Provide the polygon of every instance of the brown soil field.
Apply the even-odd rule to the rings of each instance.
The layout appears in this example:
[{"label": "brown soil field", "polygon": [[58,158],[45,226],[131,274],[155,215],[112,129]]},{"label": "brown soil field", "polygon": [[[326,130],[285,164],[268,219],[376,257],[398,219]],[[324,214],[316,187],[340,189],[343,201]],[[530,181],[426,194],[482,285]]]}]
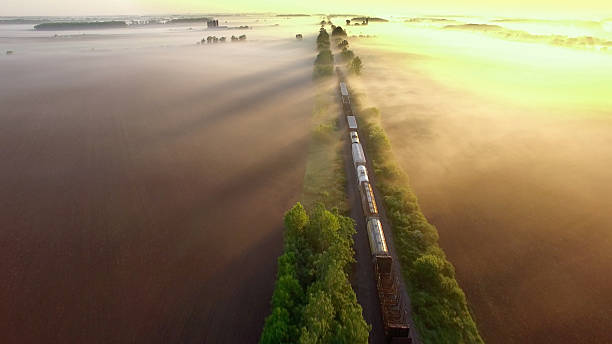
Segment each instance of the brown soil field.
[{"label": "brown soil field", "polygon": [[[275,277],[276,260],[282,249],[282,215],[301,196],[312,104],[312,39],[289,39],[206,46],[155,47],[95,52],[63,45],[53,52],[39,48],[0,62],[0,270],[0,331],[3,343],[256,343],[267,314]],[[129,38],[122,36],[123,44],[130,45]],[[31,44],[51,44],[42,39]]]},{"label": "brown soil field", "polygon": [[[364,43],[355,50],[364,60],[365,70],[358,89],[366,93],[370,105],[379,107],[396,156],[411,179],[411,184],[428,219],[438,228],[441,245],[456,268],[458,281],[466,293],[485,341],[491,343],[612,343],[610,320],[612,316],[612,211],[612,112],[587,107],[560,112],[556,109],[535,108],[527,104],[503,103],[430,80],[424,72],[410,68],[410,61],[426,57],[405,53],[380,52]],[[397,68],[396,61],[404,61],[403,68]]]}]

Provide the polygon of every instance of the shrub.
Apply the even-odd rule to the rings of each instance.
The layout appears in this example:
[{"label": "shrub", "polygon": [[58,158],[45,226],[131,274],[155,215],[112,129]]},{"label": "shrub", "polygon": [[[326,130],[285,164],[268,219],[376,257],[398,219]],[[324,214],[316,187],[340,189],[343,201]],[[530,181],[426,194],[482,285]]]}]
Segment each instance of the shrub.
[{"label": "shrub", "polygon": [[352,50],[348,50],[345,46],[345,48],[343,48],[341,53],[340,54],[343,61],[350,61],[354,58],[354,54]]},{"label": "shrub", "polygon": [[317,55],[314,63],[317,65],[329,65],[333,64],[334,61],[333,56],[330,50],[322,50]]},{"label": "shrub", "polygon": [[355,74],[360,74],[363,67],[362,68],[362,63],[361,59],[357,56],[358,57],[354,57],[352,61],[349,63],[348,67],[349,71]]}]

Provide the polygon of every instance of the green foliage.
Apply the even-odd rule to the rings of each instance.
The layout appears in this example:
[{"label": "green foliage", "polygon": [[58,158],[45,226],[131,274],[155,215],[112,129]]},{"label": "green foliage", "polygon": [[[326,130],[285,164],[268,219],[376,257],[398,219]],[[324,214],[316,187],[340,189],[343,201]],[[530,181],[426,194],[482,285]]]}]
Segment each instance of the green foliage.
[{"label": "green foliage", "polygon": [[325,29],[321,28],[317,37],[317,50],[321,51],[322,50],[329,50],[330,48],[330,39],[329,35]]},{"label": "green foliage", "polygon": [[392,226],[395,243],[403,274],[411,295],[415,323],[421,339],[424,344],[451,343],[483,343],[475,323],[470,313],[465,295],[456,281],[453,267],[438,244],[438,233],[435,227],[429,223],[419,208],[417,199],[408,186],[408,178],[399,168],[393,156],[389,140],[380,124],[380,113],[376,108],[360,109],[359,98],[354,95],[352,99],[361,115],[366,150],[373,163],[378,186],[384,198],[384,203]]},{"label": "green foliage", "polygon": [[348,37],[347,36],[347,34],[345,30],[340,26],[336,26],[332,31],[332,36]]},{"label": "green foliage", "polygon": [[319,34],[317,38],[317,49],[319,52],[314,62],[313,78],[318,78],[333,75],[333,66],[334,60],[333,55],[330,49],[330,38],[327,32],[324,28],[321,28]]},{"label": "green foliage", "polygon": [[362,69],[362,63],[361,59],[357,56],[358,57],[354,57],[350,63],[349,62],[348,68],[350,72],[356,74],[360,74]]},{"label": "green foliage", "polygon": [[319,53],[316,57],[315,61],[315,65],[328,65],[333,64],[334,61],[333,56],[330,50],[323,50],[319,52]]},{"label": "green foliage", "polygon": [[313,76],[316,80],[316,78],[331,76],[333,75],[333,65],[318,65],[314,67]]},{"label": "green foliage", "polygon": [[89,29],[97,29],[114,28],[118,28],[127,27],[127,23],[124,21],[93,21],[91,22],[54,22],[42,23],[34,26],[34,30],[66,30]]},{"label": "green foliage", "polygon": [[352,50],[348,50],[345,46],[340,54],[340,55],[343,61],[352,61],[352,60],[354,57],[354,53]]},{"label": "green foliage", "polygon": [[340,122],[337,112],[337,102],[334,83],[320,83],[315,100],[312,119],[311,140],[308,146],[308,153],[303,185],[303,193],[301,199],[304,205],[308,208],[319,202],[323,203],[328,209],[339,208],[341,213],[347,211],[347,206],[345,189],[346,185],[346,177],[342,155],[345,132],[340,127]]},{"label": "green foliage", "polygon": [[279,256],[277,280],[272,298],[272,312],[266,319],[259,343],[359,343],[367,343],[370,328],[363,318],[361,306],[357,302],[355,294],[351,287],[346,271],[354,260],[353,242],[352,238],[355,232],[353,219],[326,210],[322,204],[315,205],[309,215],[299,202],[285,214],[285,247],[283,255]]}]

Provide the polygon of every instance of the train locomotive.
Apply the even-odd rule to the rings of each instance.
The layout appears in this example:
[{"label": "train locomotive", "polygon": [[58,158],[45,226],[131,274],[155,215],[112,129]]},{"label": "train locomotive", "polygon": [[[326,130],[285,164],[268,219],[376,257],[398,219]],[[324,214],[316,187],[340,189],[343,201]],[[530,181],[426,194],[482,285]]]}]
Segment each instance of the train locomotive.
[{"label": "train locomotive", "polygon": [[340,95],[342,100],[344,113],[349,124],[349,134],[351,142],[352,159],[362,203],[363,212],[367,225],[367,232],[381,310],[386,339],[390,342],[410,342],[408,321],[406,312],[399,288],[399,281],[393,269],[393,259],[388,249],[377,205],[366,167],[367,163],[363,147],[359,139],[358,131],[351,105],[347,85],[342,80],[342,75],[338,69],[338,73],[341,78],[340,87]]}]

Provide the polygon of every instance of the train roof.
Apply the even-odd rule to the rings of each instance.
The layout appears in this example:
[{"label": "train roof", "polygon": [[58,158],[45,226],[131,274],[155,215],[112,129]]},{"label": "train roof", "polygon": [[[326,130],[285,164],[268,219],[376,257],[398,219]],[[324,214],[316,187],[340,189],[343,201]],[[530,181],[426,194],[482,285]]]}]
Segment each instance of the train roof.
[{"label": "train roof", "polygon": [[371,252],[373,256],[378,255],[388,255],[388,250],[381,223],[378,218],[373,217],[368,220],[367,226],[367,230],[370,243]]},{"label": "train roof", "polygon": [[346,84],[343,82],[340,83],[340,87],[341,95],[344,96],[349,96],[348,90]]},{"label": "train roof", "polygon": [[352,151],[353,161],[355,165],[360,164],[365,164],[366,161],[364,152],[360,143],[352,143]]},{"label": "train roof", "polygon": [[363,181],[369,182],[369,180],[366,167],[362,165],[358,165],[356,169],[357,173],[358,181],[360,183],[365,182]]}]

